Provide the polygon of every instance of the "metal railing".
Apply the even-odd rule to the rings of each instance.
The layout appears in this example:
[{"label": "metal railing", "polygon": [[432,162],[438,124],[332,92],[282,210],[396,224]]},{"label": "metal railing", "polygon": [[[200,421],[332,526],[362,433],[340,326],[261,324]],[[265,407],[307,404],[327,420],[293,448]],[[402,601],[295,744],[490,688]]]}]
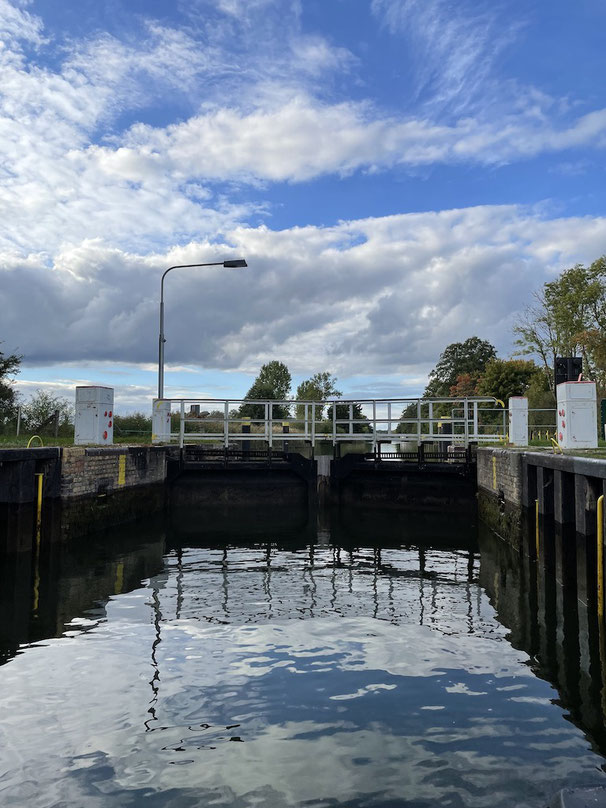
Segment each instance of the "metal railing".
[{"label": "metal railing", "polygon": [[471,443],[498,443],[504,441],[507,430],[507,412],[494,397],[432,399],[410,398],[309,401],[285,400],[200,399],[163,399],[154,401],[153,443],[177,442],[182,447],[187,443],[208,443],[227,448],[237,444],[248,445],[262,443],[271,449],[274,445],[302,441],[315,447],[318,443],[368,443],[375,447],[383,443],[443,443],[466,447]]}]

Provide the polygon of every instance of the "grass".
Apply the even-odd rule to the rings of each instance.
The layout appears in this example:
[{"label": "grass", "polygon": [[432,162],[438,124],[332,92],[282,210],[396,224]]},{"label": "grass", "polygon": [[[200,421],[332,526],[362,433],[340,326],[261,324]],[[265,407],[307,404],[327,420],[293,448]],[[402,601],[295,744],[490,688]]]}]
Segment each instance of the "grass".
[{"label": "grass", "polygon": [[[29,441],[34,435],[29,434],[22,434],[18,436],[12,435],[0,435],[0,448],[8,449],[11,448],[26,448]],[[134,434],[118,436],[114,435],[114,444],[125,445],[151,445],[151,433],[138,434]],[[74,434],[66,436],[60,436],[56,437],[48,435],[41,436],[44,447],[53,447],[74,446]],[[32,444],[32,448],[39,447],[41,443],[36,439]]]}]

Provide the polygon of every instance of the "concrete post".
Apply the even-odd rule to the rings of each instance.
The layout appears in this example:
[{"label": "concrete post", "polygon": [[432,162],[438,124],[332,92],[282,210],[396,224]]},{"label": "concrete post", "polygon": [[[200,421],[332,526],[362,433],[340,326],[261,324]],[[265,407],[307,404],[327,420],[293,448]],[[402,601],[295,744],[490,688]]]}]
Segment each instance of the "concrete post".
[{"label": "concrete post", "polygon": [[152,443],[157,444],[170,442],[171,434],[171,402],[163,399],[153,399],[152,412]]},{"label": "concrete post", "polygon": [[331,457],[322,455],[316,458],[317,470],[317,491],[318,501],[321,507],[323,503],[327,503],[329,499],[330,493]]},{"label": "concrete post", "polygon": [[509,441],[512,445],[521,446],[528,446],[528,399],[524,397],[510,397],[509,402]]}]

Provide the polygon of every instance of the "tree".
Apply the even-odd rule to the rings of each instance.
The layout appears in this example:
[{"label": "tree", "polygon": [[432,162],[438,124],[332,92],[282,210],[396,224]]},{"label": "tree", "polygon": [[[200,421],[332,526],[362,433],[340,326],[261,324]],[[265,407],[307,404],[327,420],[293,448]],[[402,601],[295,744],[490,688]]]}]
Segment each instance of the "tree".
[{"label": "tree", "polygon": [[526,309],[514,328],[520,355],[537,355],[548,375],[550,386],[553,391],[553,369],[556,356],[571,356],[580,354],[583,359],[583,372],[586,378],[596,381],[602,390],[606,385],[606,256],[602,256],[588,267],[578,264],[561,272],[555,280],[544,284],[543,288],[534,295],[534,303]]},{"label": "tree", "polygon": [[[309,379],[302,382],[297,388],[297,392],[296,396],[297,400],[310,401],[324,401],[331,397],[339,397],[343,394],[336,389],[337,378],[328,372],[320,372],[315,374]],[[297,418],[303,419],[305,416],[305,409],[304,405],[298,405],[296,409]],[[315,407],[315,414],[317,419],[321,419],[322,415],[323,407]]]},{"label": "tree", "polygon": [[468,383],[476,384],[484,370],[488,361],[496,358],[496,350],[492,344],[473,335],[462,343],[453,343],[447,346],[441,355],[436,366],[429,374],[429,381],[424,393],[424,398],[446,397],[450,395],[451,388],[457,385],[459,377],[464,374],[469,375]]},{"label": "tree", "polygon": [[21,356],[14,354],[7,355],[0,351],[0,427],[4,426],[7,420],[11,418],[15,409],[17,400],[17,395],[14,389],[12,380],[8,378],[11,374],[18,373],[21,360]]},{"label": "tree", "polygon": [[152,428],[152,418],[147,414],[140,412],[136,412],[126,415],[114,415],[114,431],[117,436],[131,434],[142,434],[149,433],[151,436]]},{"label": "tree", "polygon": [[478,379],[474,378],[471,373],[463,373],[458,375],[456,384],[451,387],[449,393],[450,397],[463,398],[477,395],[477,389]]},{"label": "tree", "polygon": [[22,416],[26,430],[31,431],[37,431],[44,427],[49,426],[52,418],[57,413],[59,430],[64,434],[71,431],[73,420],[73,407],[68,400],[50,392],[38,389],[27,404],[22,409]]},{"label": "tree", "polygon": [[538,374],[542,380],[543,376],[541,369],[532,361],[526,361],[518,359],[507,360],[493,359],[488,362],[477,387],[478,393],[485,396],[492,396],[504,402],[506,407],[509,397],[525,395],[534,377]]},{"label": "tree", "polygon": [[[251,400],[285,400],[290,397],[291,375],[286,365],[280,361],[274,360],[262,366],[258,375],[244,398]],[[263,405],[243,404],[240,408],[240,417],[249,417],[253,419],[263,419],[265,415]],[[287,417],[289,413],[288,407],[275,405],[272,409],[273,418],[278,419]]]},{"label": "tree", "polygon": [[[359,421],[367,422],[368,418],[362,413],[362,405],[355,402],[352,406],[352,412],[351,416],[353,420],[358,422],[353,424],[353,433],[367,433],[371,432],[370,424],[364,423],[359,423]],[[341,404],[336,404],[336,420],[348,420],[350,417],[350,405],[346,403]],[[337,432],[345,432],[349,431],[349,426],[347,423],[337,424]],[[330,423],[333,418],[333,405],[328,405],[326,417]]]}]

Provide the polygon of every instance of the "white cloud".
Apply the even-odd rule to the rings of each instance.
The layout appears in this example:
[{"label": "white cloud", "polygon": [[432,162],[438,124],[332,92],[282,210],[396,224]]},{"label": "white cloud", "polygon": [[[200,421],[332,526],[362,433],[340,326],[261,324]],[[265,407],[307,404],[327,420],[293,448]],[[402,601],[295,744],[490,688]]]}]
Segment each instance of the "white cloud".
[{"label": "white cloud", "polygon": [[[54,69],[26,59],[16,37],[26,37],[43,49],[41,19],[1,0],[0,17],[12,35],[0,53],[3,80],[0,86],[0,218],[12,224],[0,234],[0,250],[49,254],[49,263],[64,246],[98,238],[125,250],[142,251],[228,232],[241,222],[266,212],[262,196],[243,205],[217,193],[217,183],[305,182],[324,175],[448,164],[500,165],[545,153],[606,147],[606,110],[596,110],[572,120],[558,117],[550,99],[534,92],[519,109],[491,120],[470,116],[445,124],[436,117],[383,112],[368,101],[332,101],[309,88],[326,85],[326,77],[350,69],[355,60],[347,50],[332,45],[326,38],[301,32],[299,4],[286,0],[249,4],[243,18],[237,17],[239,3],[224,1],[221,17],[211,17],[213,3],[194,4],[189,11],[199,13],[189,31],[146,20],[136,42],[101,34],[86,40],[63,43],[66,59]],[[187,112],[180,122],[157,127],[136,122],[147,104],[180,97]],[[236,25],[241,36],[236,55],[224,49]],[[256,40],[259,25],[265,25],[263,43],[271,42],[271,53],[267,56]],[[416,4],[402,4],[407,14],[418,14]],[[116,121],[131,122],[123,132]]]},{"label": "white cloud", "polygon": [[363,219],[325,228],[310,227],[273,231],[266,227],[231,229],[223,243],[193,242],[184,247],[148,255],[128,253],[95,240],[64,248],[49,267],[43,254],[24,259],[4,254],[0,263],[0,306],[3,312],[3,331],[31,364],[92,361],[154,363],[156,352],[160,272],[168,266],[245,256],[250,269],[234,273],[216,268],[175,271],[166,281],[166,362],[256,372],[262,362],[279,357],[295,372],[306,375],[327,367],[340,376],[395,374],[422,376],[447,343],[476,334],[493,342],[506,353],[511,347],[511,324],[534,290],[564,267],[606,253],[606,219],[586,217],[549,220],[516,206],[484,207]]},{"label": "white cloud", "polygon": [[[536,121],[516,116],[486,125],[475,119],[463,119],[451,126],[435,124],[428,120],[384,118],[366,103],[323,104],[301,94],[272,109],[257,109],[249,113],[230,108],[212,109],[185,122],[160,129],[139,125],[126,134],[124,141],[133,151],[158,155],[161,162],[172,170],[210,179],[225,178],[304,181],[327,173],[348,173],[361,169],[386,169],[398,166],[415,166],[442,163],[471,163],[492,165],[525,159],[547,151],[557,151],[585,145],[603,148],[606,144],[606,110],[598,110],[559,127],[550,121]],[[109,149],[97,151],[101,162],[112,158]]]},{"label": "white cloud", "polygon": [[6,0],[0,0],[0,50],[2,47],[2,41],[6,44],[7,41],[16,40],[24,40],[37,45],[41,44],[44,40],[42,35],[43,25],[39,17],[30,14],[24,9]]},{"label": "white cloud", "polygon": [[372,10],[393,34],[404,37],[415,68],[416,96],[429,98],[431,106],[445,106],[458,113],[477,107],[480,100],[494,108],[495,98],[490,98],[490,91],[495,89],[494,66],[500,54],[520,32],[522,21],[512,17],[501,0],[490,3],[462,0],[454,4],[445,0],[372,0]]}]

